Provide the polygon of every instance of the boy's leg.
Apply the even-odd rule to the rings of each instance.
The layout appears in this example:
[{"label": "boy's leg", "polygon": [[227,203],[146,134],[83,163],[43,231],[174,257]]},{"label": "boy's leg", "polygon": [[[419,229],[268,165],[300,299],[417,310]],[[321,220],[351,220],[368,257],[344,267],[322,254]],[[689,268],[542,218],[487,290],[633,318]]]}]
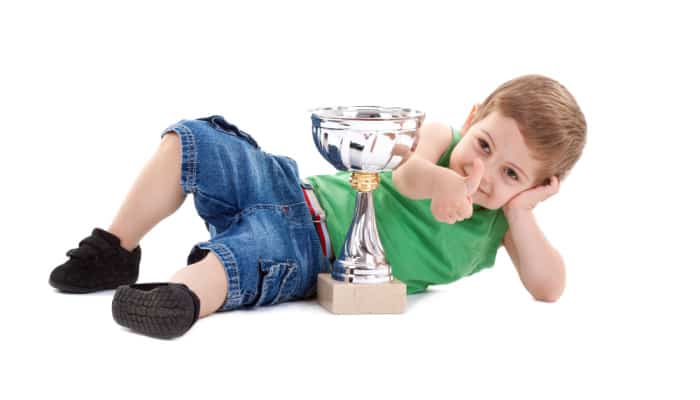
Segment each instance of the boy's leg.
[{"label": "boy's leg", "polygon": [[181,144],[177,133],[171,132],[164,135],[156,152],[143,168],[123,202],[108,231],[121,239],[121,246],[130,251],[137,247],[141,239],[159,222],[176,211],[184,201],[186,196],[180,184],[181,170]]},{"label": "boy's leg", "polygon": [[133,284],[120,286],[115,293],[112,303],[112,316],[118,324],[140,333],[159,338],[172,338],[182,335],[190,329],[198,319],[213,313],[224,304],[227,291],[227,280],[223,265],[219,262],[215,253],[209,252],[203,259],[180,270],[167,282]]},{"label": "boy's leg", "polygon": [[214,252],[209,251],[207,255],[201,260],[177,271],[170,279],[170,282],[177,283],[183,283],[199,297],[200,303],[199,319],[217,311],[223,305],[226,298],[228,287],[227,276],[223,265]]}]

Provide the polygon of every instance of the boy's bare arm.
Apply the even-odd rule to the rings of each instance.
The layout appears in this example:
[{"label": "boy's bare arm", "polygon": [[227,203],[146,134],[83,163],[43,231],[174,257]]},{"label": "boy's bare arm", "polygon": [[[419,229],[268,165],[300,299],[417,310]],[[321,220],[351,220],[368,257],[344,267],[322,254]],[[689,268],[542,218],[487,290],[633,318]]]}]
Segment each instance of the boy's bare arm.
[{"label": "boy's bare arm", "polygon": [[438,180],[437,175],[449,172],[448,170],[436,164],[440,157],[451,143],[452,135],[450,127],[444,124],[434,122],[425,124],[420,128],[418,144],[414,153],[392,172],[392,179],[396,189],[406,197],[416,200],[430,198],[435,191],[433,186]]},{"label": "boy's bare arm", "polygon": [[509,224],[509,228],[504,237],[504,244],[517,270],[523,284],[536,300],[549,302],[556,301],[562,294],[565,284],[565,269],[563,260],[560,254],[547,240],[537,224],[532,210],[504,210],[505,214]]}]

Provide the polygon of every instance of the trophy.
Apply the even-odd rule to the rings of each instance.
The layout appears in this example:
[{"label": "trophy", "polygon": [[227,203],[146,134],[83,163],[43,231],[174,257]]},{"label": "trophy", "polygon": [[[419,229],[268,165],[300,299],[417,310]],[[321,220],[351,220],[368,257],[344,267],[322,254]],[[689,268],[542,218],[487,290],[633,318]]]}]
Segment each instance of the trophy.
[{"label": "trophy", "polygon": [[334,262],[330,273],[319,274],[317,285],[318,301],[323,307],[336,314],[384,314],[403,313],[406,301],[406,285],[392,276],[391,267],[386,259],[376,224],[372,191],[379,186],[380,172],[393,170],[411,155],[418,143],[418,131],[425,117],[423,112],[407,108],[371,106],[360,106],[344,107],[315,108],[311,113],[313,139],[320,154],[338,170],[351,172],[349,183],[357,192],[353,219],[345,238],[341,253]]}]

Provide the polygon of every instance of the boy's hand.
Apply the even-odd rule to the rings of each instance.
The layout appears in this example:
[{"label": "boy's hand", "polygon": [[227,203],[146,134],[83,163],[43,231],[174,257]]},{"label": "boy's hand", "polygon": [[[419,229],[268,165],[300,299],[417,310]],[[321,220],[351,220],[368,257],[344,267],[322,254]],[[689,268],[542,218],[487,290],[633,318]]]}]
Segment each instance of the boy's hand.
[{"label": "boy's hand", "polygon": [[481,160],[477,158],[474,162],[473,168],[470,176],[464,177],[450,169],[446,169],[444,174],[438,175],[435,185],[435,193],[432,198],[431,203],[431,211],[437,220],[443,222],[451,224],[471,217],[473,212],[472,194],[477,191],[484,172],[484,166]]},{"label": "boy's hand", "polygon": [[522,192],[515,196],[504,205],[503,211],[507,213],[516,210],[532,210],[540,202],[541,202],[557,193],[559,189],[559,179],[555,176],[551,176],[548,184],[540,185]]}]

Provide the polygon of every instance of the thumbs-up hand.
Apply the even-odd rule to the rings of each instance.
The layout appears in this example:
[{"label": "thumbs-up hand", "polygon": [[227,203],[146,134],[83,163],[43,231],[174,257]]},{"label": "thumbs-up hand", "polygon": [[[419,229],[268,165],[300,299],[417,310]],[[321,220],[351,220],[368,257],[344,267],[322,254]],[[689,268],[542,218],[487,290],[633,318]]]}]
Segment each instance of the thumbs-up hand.
[{"label": "thumbs-up hand", "polygon": [[445,173],[438,175],[435,184],[434,194],[431,201],[431,211],[437,220],[443,222],[451,224],[471,217],[473,212],[472,194],[477,191],[484,172],[484,166],[482,161],[478,158],[474,160],[471,172],[469,176],[464,177],[450,169],[444,169]]}]

